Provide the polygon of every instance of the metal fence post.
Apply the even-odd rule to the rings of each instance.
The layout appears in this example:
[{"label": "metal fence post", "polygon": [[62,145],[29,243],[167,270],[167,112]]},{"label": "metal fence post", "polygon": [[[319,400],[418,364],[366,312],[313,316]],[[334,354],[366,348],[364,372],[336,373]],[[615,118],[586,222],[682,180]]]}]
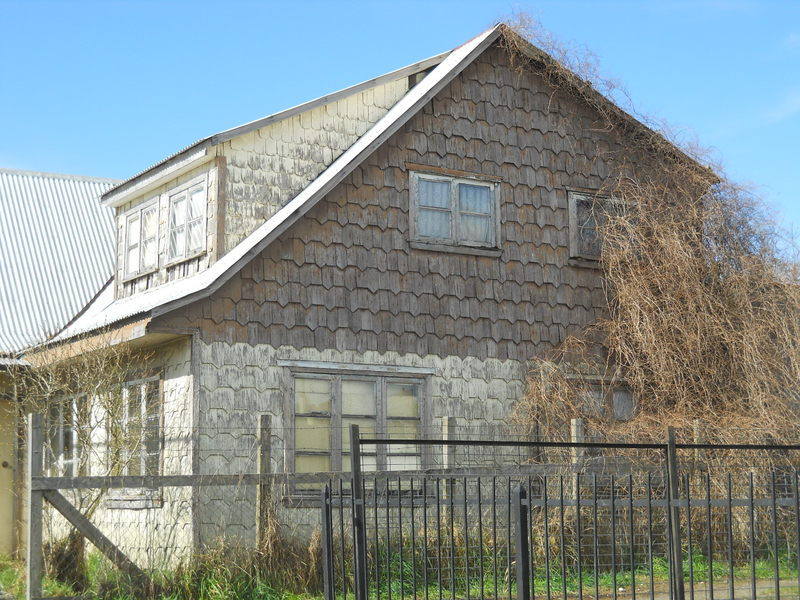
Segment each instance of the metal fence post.
[{"label": "metal fence post", "polygon": [[335,600],[335,593],[333,577],[333,545],[331,496],[330,487],[327,483],[322,490],[321,495],[321,537],[323,565],[323,591],[325,600]]},{"label": "metal fence post", "polygon": [[42,476],[43,462],[43,449],[44,437],[42,429],[42,415],[38,413],[29,413],[27,438],[28,450],[28,491],[29,495],[27,521],[27,565],[26,574],[27,600],[35,600],[42,597],[43,560],[42,543],[42,531],[43,491],[33,490],[33,479]]},{"label": "metal fence post", "polygon": [[353,541],[355,569],[355,586],[356,600],[367,600],[367,565],[366,530],[365,509],[362,480],[360,439],[358,425],[350,424],[350,433],[351,479],[351,488],[353,507],[353,517],[354,537]]},{"label": "metal fence post", "polygon": [[670,525],[670,550],[672,567],[671,572],[672,584],[675,600],[684,600],[684,588],[683,557],[681,540],[680,509],[678,502],[680,498],[678,468],[676,449],[676,439],[674,427],[669,427],[666,451],[668,481],[667,483]]},{"label": "metal fence post", "polygon": [[520,485],[514,489],[514,514],[516,541],[516,566],[517,596],[518,600],[530,600],[530,553],[527,496],[527,492],[524,486]]}]

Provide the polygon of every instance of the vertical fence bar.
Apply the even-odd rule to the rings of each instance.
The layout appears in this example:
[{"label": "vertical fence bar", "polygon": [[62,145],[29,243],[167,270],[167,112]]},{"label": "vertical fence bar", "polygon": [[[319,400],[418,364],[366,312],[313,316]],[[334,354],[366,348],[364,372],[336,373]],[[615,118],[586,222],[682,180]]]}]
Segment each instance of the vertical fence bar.
[{"label": "vertical fence bar", "polygon": [[544,475],[543,496],[543,530],[544,548],[545,568],[546,594],[547,600],[550,600],[552,596],[551,581],[550,549],[549,538],[548,495],[548,475]]},{"label": "vertical fence bar", "polygon": [[323,592],[325,600],[335,600],[333,576],[332,517],[331,500],[331,492],[330,487],[327,483],[322,490],[321,497],[321,526],[323,558]]},{"label": "vertical fence bar", "polygon": [[748,501],[749,523],[749,547],[751,596],[754,600],[757,596],[756,563],[755,546],[755,512],[754,489],[753,472],[750,471],[748,481]]},{"label": "vertical fence bar", "polygon": [[354,537],[353,541],[355,564],[355,590],[356,600],[368,600],[366,562],[366,525],[365,518],[364,489],[362,485],[361,454],[359,428],[358,424],[350,424],[350,433],[351,475],[352,479],[351,491],[353,506],[353,522]]},{"label": "vertical fence bar", "polygon": [[566,600],[567,596],[567,587],[566,564],[565,548],[566,544],[565,535],[565,517],[564,513],[565,507],[565,503],[563,479],[563,475],[559,475],[559,525],[560,529],[559,536],[560,568],[562,595],[562,599]]},{"label": "vertical fence bar", "polygon": [[646,488],[647,496],[647,518],[648,526],[647,535],[648,557],[649,583],[649,588],[650,598],[654,598],[655,594],[654,587],[653,543],[653,537],[652,484],[652,473],[648,472]]},{"label": "vertical fence bar", "polygon": [[629,473],[628,482],[628,502],[629,524],[629,552],[632,600],[636,600],[636,586],[635,563],[635,541],[634,528],[635,524],[634,519],[633,490],[633,478],[632,473]]},{"label": "vertical fence bar", "polygon": [[578,587],[578,600],[583,600],[583,575],[582,552],[582,531],[581,508],[581,493],[580,472],[575,473],[575,485],[576,517],[577,565]]},{"label": "vertical fence bar", "polygon": [[527,494],[525,487],[521,485],[514,489],[514,500],[513,504],[516,540],[516,568],[517,600],[530,600],[530,554],[528,518],[528,513],[526,504]]},{"label": "vertical fence bar", "polygon": [[29,496],[27,520],[27,567],[26,572],[27,594],[27,600],[34,600],[42,597],[43,560],[42,543],[42,526],[43,492],[33,489],[32,483],[33,479],[42,476],[44,435],[42,429],[42,415],[38,413],[28,413],[28,488]]},{"label": "vertical fence bar", "polygon": [[686,512],[687,530],[688,561],[689,577],[689,590],[690,600],[695,600],[694,585],[693,545],[692,530],[691,495],[691,483],[690,476],[687,472],[685,475],[685,483],[687,506]]},{"label": "vertical fence bar", "polygon": [[346,556],[345,530],[344,515],[344,486],[343,479],[339,478],[338,485],[339,523],[340,543],[341,548],[340,557],[341,585],[343,598],[347,599],[347,587],[346,564],[345,556]]},{"label": "vertical fence bar", "polygon": [[732,483],[731,474],[728,472],[726,484],[726,532],[728,544],[727,545],[729,595],[730,599],[735,597],[734,573],[734,558],[733,535],[733,522],[732,499]]},{"label": "vertical fence bar", "polygon": [[684,581],[682,547],[681,542],[680,509],[678,502],[680,497],[675,428],[669,427],[667,433],[667,440],[666,453],[668,476],[668,501],[670,517],[670,538],[671,560],[673,567],[671,571],[673,579],[672,585],[674,590],[674,600],[684,600]]},{"label": "vertical fence bar", "polygon": [[[497,547],[498,543],[497,530],[497,476],[492,476],[492,530],[493,542],[492,546],[493,556],[493,568],[494,590],[494,598],[499,600],[498,589],[498,570]],[[799,547],[799,557],[800,555],[800,545]]]},{"label": "vertical fence bar", "polygon": [[616,551],[616,508],[615,504],[616,490],[615,492],[616,483],[614,474],[610,475],[610,503],[611,545],[611,549],[612,589],[613,600],[617,600],[618,596],[617,574]]},{"label": "vertical fence bar", "polygon": [[708,579],[709,587],[707,596],[710,600],[714,600],[714,593],[713,554],[712,516],[710,473],[706,474],[706,504],[707,548],[707,561]]},{"label": "vertical fence bar", "polygon": [[774,561],[775,595],[775,600],[780,600],[780,576],[779,553],[777,519],[777,502],[775,471],[771,471],[771,500],[772,522],[772,541]]}]

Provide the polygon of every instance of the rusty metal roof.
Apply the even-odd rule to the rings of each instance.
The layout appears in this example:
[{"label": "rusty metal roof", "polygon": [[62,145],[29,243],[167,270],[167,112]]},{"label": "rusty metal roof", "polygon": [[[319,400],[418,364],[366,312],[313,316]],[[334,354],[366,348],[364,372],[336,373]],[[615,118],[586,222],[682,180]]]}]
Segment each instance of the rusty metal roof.
[{"label": "rusty metal roof", "polygon": [[101,206],[99,196],[118,182],[111,179],[0,169],[0,355],[11,357],[59,332],[97,295],[112,275],[114,266],[115,232],[113,210]]}]

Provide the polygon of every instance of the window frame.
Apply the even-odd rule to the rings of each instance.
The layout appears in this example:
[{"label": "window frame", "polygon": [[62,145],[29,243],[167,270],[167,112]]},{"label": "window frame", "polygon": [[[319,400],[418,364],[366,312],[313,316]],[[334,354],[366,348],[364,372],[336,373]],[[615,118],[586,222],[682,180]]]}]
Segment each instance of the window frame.
[{"label": "window frame", "polygon": [[[124,227],[122,244],[123,260],[123,280],[129,280],[143,276],[158,270],[160,261],[159,240],[160,226],[158,197],[154,197],[124,214]],[[154,239],[156,248],[155,264],[148,266],[144,265],[144,255],[142,251],[143,244],[146,240],[142,239],[142,229],[145,212],[154,210],[156,223]],[[129,244],[129,237],[131,222],[135,217],[138,221],[137,226],[136,244]],[[135,245],[137,249],[137,263],[135,271],[129,263],[129,250]]]},{"label": "window frame", "polygon": [[[171,266],[204,254],[207,250],[208,216],[208,177],[204,174],[166,192],[166,209],[167,213],[165,241],[165,266]],[[202,214],[191,221],[188,216],[190,201],[190,192],[195,188],[200,188],[202,192]],[[173,206],[177,198],[183,195],[185,199],[184,221],[180,224],[173,227],[172,222]],[[200,224],[200,238],[201,242],[198,249],[189,248],[189,228],[190,222],[196,222]],[[182,249],[180,253],[172,254],[172,231],[183,228],[184,240]]]},{"label": "window frame", "polygon": [[[436,246],[443,246],[455,249],[469,249],[479,251],[490,251],[500,249],[500,228],[499,181],[489,178],[483,178],[478,175],[473,177],[465,175],[451,175],[422,171],[410,171],[409,202],[409,219],[410,239],[412,243]],[[438,209],[430,207],[422,207],[426,210],[439,210],[443,212],[447,211],[451,215],[450,224],[450,235],[446,237],[425,236],[419,233],[417,224],[420,210],[419,185],[420,180],[446,182],[450,184],[450,209]],[[472,214],[467,211],[461,211],[459,203],[459,185],[468,185],[487,188],[490,193],[490,226],[491,240],[487,242],[461,239],[461,214]]]},{"label": "window frame", "polygon": [[[160,475],[162,471],[163,449],[163,407],[161,379],[158,375],[129,381],[123,383],[121,396],[122,406],[120,417],[120,425],[123,431],[130,431],[129,425],[134,419],[129,415],[130,403],[130,389],[139,387],[140,395],[139,399],[140,413],[139,417],[143,425],[138,442],[134,453],[139,454],[139,475]],[[147,472],[149,454],[146,449],[148,420],[150,420],[150,408],[147,404],[148,398],[148,388],[149,384],[154,384],[155,388],[154,402],[155,406],[156,436],[157,444],[155,472]],[[120,475],[129,475],[129,456],[123,456]],[[126,450],[122,449],[125,455]]]},{"label": "window frame", "polygon": [[[81,439],[79,431],[83,417],[88,415],[89,406],[87,394],[73,394],[57,400],[49,406],[45,431],[47,432],[47,451],[45,459],[45,469],[51,476],[74,477],[88,475],[88,448],[84,448],[84,443]],[[70,437],[72,451],[72,458],[64,460],[66,435]],[[68,426],[64,419],[67,408],[71,416],[71,420]]]},{"label": "window frame", "polygon": [[[291,435],[287,442],[287,456],[286,465],[288,473],[297,475],[296,462],[297,456],[330,455],[330,472],[346,472],[350,467],[344,463],[350,455],[349,451],[345,452],[343,442],[346,435],[342,427],[342,419],[374,418],[376,431],[381,432],[386,430],[389,420],[405,420],[417,422],[421,434],[424,430],[427,420],[425,399],[428,395],[428,375],[423,373],[385,373],[348,371],[342,372],[335,370],[297,370],[291,369],[291,384],[287,402],[291,419]],[[299,379],[317,379],[330,381],[330,413],[298,413],[296,407],[295,382]],[[326,453],[322,451],[298,450],[296,439],[296,423],[298,417],[329,418],[330,450]],[[342,380],[351,381],[367,381],[375,384],[375,415],[344,414],[342,403]],[[388,398],[387,386],[395,383],[417,385],[418,417],[389,417],[387,408]],[[427,460],[425,448],[421,447],[417,453],[391,453],[386,446],[379,446],[373,451],[362,451],[362,455],[376,456],[376,471],[386,470],[388,456],[419,456],[419,470],[424,470]],[[306,491],[292,486],[292,494],[304,495]]]},{"label": "window frame", "polygon": [[[579,229],[577,209],[579,201],[586,200],[591,200],[593,205],[593,210],[595,210],[594,203],[599,202],[605,207],[613,207],[619,205],[619,200],[608,194],[603,194],[598,191],[570,189],[568,195],[569,237],[569,256],[571,260],[578,261],[594,265],[600,260],[601,254],[596,255],[584,253],[581,247],[581,241],[579,235]],[[595,232],[598,224],[595,217]]]}]

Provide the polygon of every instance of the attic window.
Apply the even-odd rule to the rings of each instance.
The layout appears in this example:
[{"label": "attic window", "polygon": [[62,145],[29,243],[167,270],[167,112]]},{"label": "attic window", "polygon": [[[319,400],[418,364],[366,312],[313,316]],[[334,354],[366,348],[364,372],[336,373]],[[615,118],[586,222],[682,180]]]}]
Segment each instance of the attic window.
[{"label": "attic window", "polygon": [[151,203],[139,207],[127,214],[125,222],[125,276],[132,276],[145,273],[156,268],[158,263],[158,207],[156,203]]},{"label": "attic window", "polygon": [[206,186],[205,179],[202,181],[186,187],[170,194],[169,199],[168,244],[168,261],[174,261],[189,258],[205,250],[206,198]]},{"label": "attic window", "polygon": [[467,178],[461,178],[423,173],[411,173],[411,194],[412,238],[417,241],[455,246],[468,246],[480,248],[497,248],[498,215],[496,197],[496,183]]}]

